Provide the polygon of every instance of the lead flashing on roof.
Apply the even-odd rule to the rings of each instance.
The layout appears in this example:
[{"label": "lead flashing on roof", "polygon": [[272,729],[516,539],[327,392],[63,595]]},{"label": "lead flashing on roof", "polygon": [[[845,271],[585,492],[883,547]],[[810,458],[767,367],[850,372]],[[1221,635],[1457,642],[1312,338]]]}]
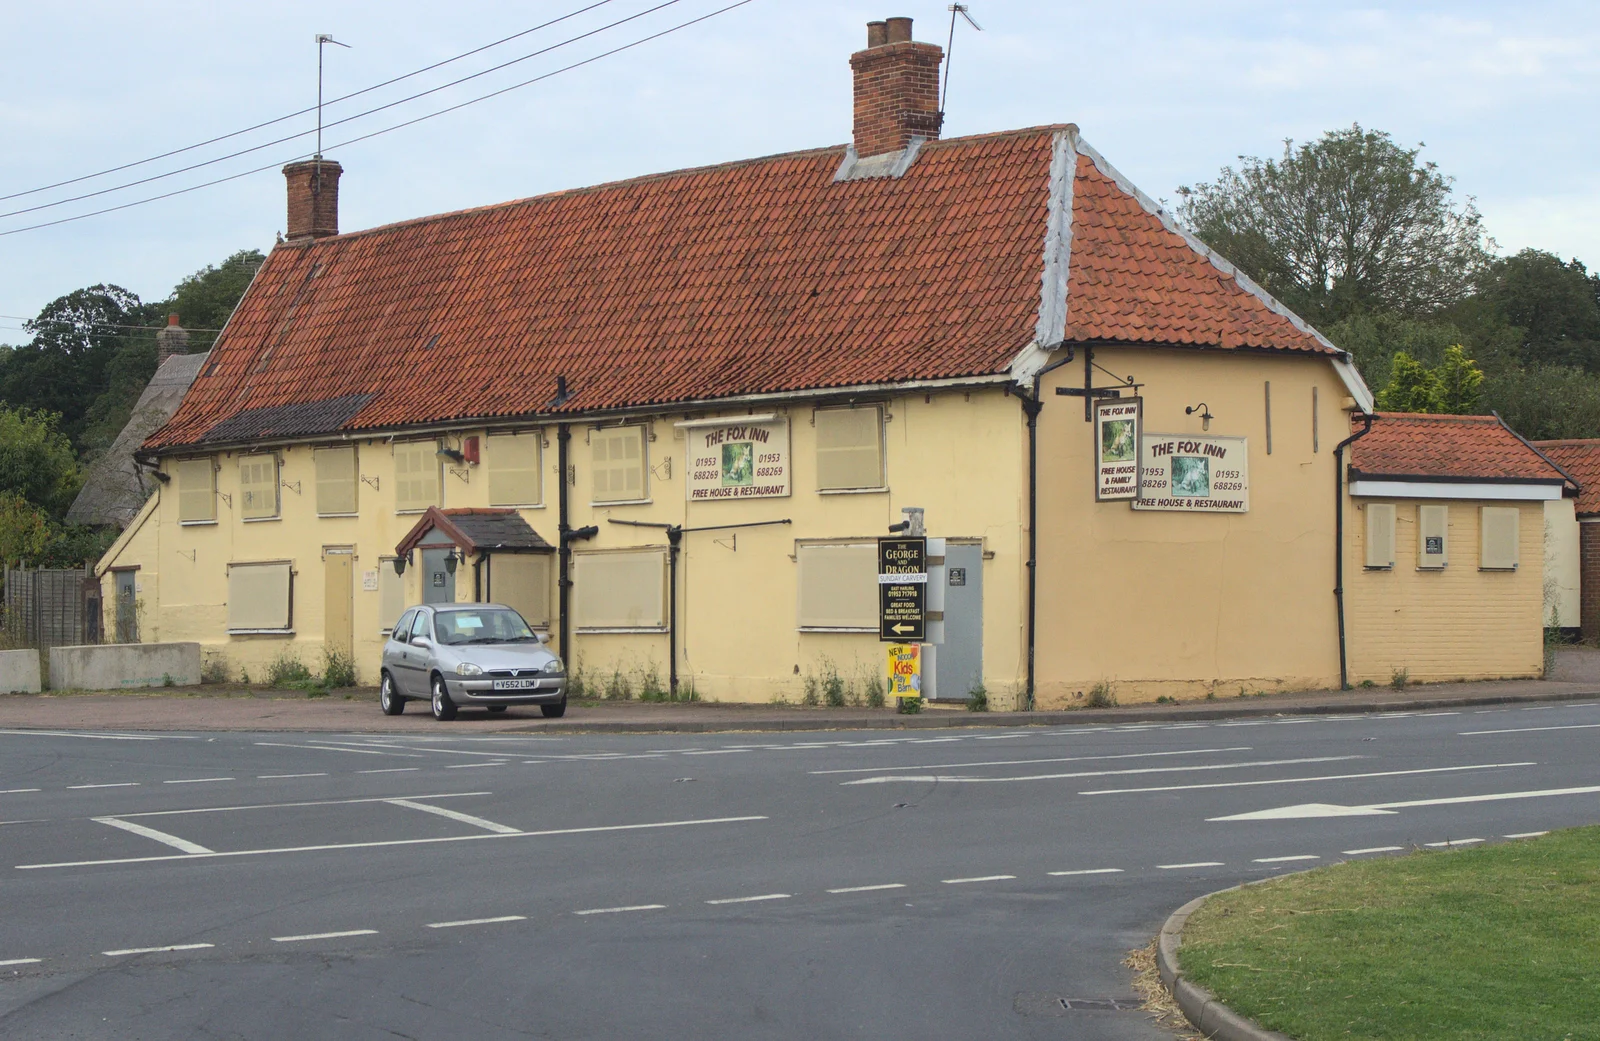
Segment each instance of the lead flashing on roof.
[{"label": "lead flashing on roof", "polygon": [[909,169],[927,139],[920,136],[911,136],[905,149],[864,158],[859,157],[853,144],[847,146],[845,155],[833,178],[834,183],[855,180],[878,178],[899,178]]},{"label": "lead flashing on roof", "polygon": [[1035,336],[1036,344],[1058,344],[1065,338],[1068,303],[1068,275],[1071,253],[1077,150],[1076,129],[1068,128],[1053,133],[1041,280],[1041,297]]}]

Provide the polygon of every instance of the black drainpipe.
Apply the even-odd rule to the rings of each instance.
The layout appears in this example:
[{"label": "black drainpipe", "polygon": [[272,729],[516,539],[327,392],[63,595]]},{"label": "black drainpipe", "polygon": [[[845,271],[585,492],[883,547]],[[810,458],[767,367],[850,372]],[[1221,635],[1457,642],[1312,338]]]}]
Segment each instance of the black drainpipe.
[{"label": "black drainpipe", "polygon": [[1018,399],[1025,413],[1028,433],[1029,531],[1027,570],[1027,629],[1025,707],[1030,712],[1035,706],[1036,675],[1035,671],[1037,572],[1037,418],[1042,409],[1041,385],[1043,374],[1073,361],[1075,352],[1069,347],[1065,356],[1041,369],[1034,377],[1031,397],[1018,385]]},{"label": "black drainpipe", "polygon": [[1346,447],[1371,431],[1374,416],[1370,413],[1363,413],[1364,424],[1362,429],[1339,443],[1334,450],[1335,472],[1336,538],[1336,583],[1335,588],[1340,670],[1340,690],[1350,690],[1348,679],[1343,580],[1344,482],[1343,452]]},{"label": "black drainpipe", "polygon": [[558,602],[559,652],[563,658],[570,658],[569,592],[572,584],[569,574],[570,565],[568,476],[570,431],[567,424],[561,422],[557,428],[558,468],[559,477],[558,490]]}]

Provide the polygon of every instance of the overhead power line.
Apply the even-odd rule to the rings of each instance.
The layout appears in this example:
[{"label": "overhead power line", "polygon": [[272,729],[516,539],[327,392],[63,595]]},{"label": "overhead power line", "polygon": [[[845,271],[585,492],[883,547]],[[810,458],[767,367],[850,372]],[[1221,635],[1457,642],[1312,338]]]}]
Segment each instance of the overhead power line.
[{"label": "overhead power line", "polygon": [[[44,192],[145,165],[250,133],[313,112],[316,107],[309,107],[235,131],[146,158],[35,188],[0,196],[0,202]],[[330,100],[325,104],[334,105],[426,73],[565,21],[615,1],[597,0],[586,6],[514,34],[440,61]]]},{"label": "overhead power line", "polygon": [[301,131],[224,155],[125,183],[49,202],[0,213],[0,219],[36,212],[121,191],[220,163],[315,134],[320,138],[320,131],[352,122],[408,103],[557,50],[681,2],[683,0],[664,0],[654,6],[608,24],[461,78],[322,125],[315,130]]},{"label": "overhead power line", "polygon": [[[355,144],[447,114],[576,69],[693,26],[753,2],[755,0],[738,0],[719,9],[593,56],[541,75],[421,116],[329,146],[329,150]],[[285,163],[312,157],[312,153],[303,153],[291,158],[168,192],[125,203],[54,220],[0,231],[2,237],[59,225],[159,201],[277,168]]]}]

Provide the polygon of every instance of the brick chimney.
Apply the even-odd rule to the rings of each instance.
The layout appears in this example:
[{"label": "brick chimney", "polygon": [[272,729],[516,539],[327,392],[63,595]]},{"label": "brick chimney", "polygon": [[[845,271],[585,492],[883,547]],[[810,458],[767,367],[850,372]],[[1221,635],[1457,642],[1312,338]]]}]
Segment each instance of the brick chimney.
[{"label": "brick chimney", "polygon": [[939,107],[939,68],[944,55],[940,46],[912,41],[912,18],[897,17],[867,23],[867,48],[852,54],[850,62],[854,75],[854,144],[857,155],[864,158],[904,149],[913,135],[937,140],[943,119]]},{"label": "brick chimney", "polygon": [[156,337],[158,356],[158,368],[173,356],[188,353],[189,332],[179,325],[179,314],[168,314],[167,326],[157,332]]},{"label": "brick chimney", "polygon": [[342,168],[338,162],[319,157],[290,164],[282,168],[287,182],[287,242],[304,242],[338,234],[338,186]]}]

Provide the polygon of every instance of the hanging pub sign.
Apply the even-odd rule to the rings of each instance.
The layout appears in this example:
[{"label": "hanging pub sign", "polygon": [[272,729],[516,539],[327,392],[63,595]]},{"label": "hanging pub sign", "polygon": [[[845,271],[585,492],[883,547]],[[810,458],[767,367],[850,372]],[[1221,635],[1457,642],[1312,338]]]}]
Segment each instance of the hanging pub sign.
[{"label": "hanging pub sign", "polygon": [[1186,434],[1145,434],[1141,440],[1140,495],[1132,504],[1134,509],[1200,512],[1243,513],[1249,510],[1247,438]]},{"label": "hanging pub sign", "polygon": [[698,422],[685,430],[688,459],[686,493],[688,501],[707,501],[786,496],[790,494],[789,443],[788,421],[783,418],[744,421],[734,418],[725,423],[705,424]]},{"label": "hanging pub sign", "polygon": [[1135,499],[1139,495],[1140,443],[1142,408],[1142,399],[1138,397],[1126,398],[1100,398],[1094,402],[1094,423],[1096,474],[1096,501]]}]

